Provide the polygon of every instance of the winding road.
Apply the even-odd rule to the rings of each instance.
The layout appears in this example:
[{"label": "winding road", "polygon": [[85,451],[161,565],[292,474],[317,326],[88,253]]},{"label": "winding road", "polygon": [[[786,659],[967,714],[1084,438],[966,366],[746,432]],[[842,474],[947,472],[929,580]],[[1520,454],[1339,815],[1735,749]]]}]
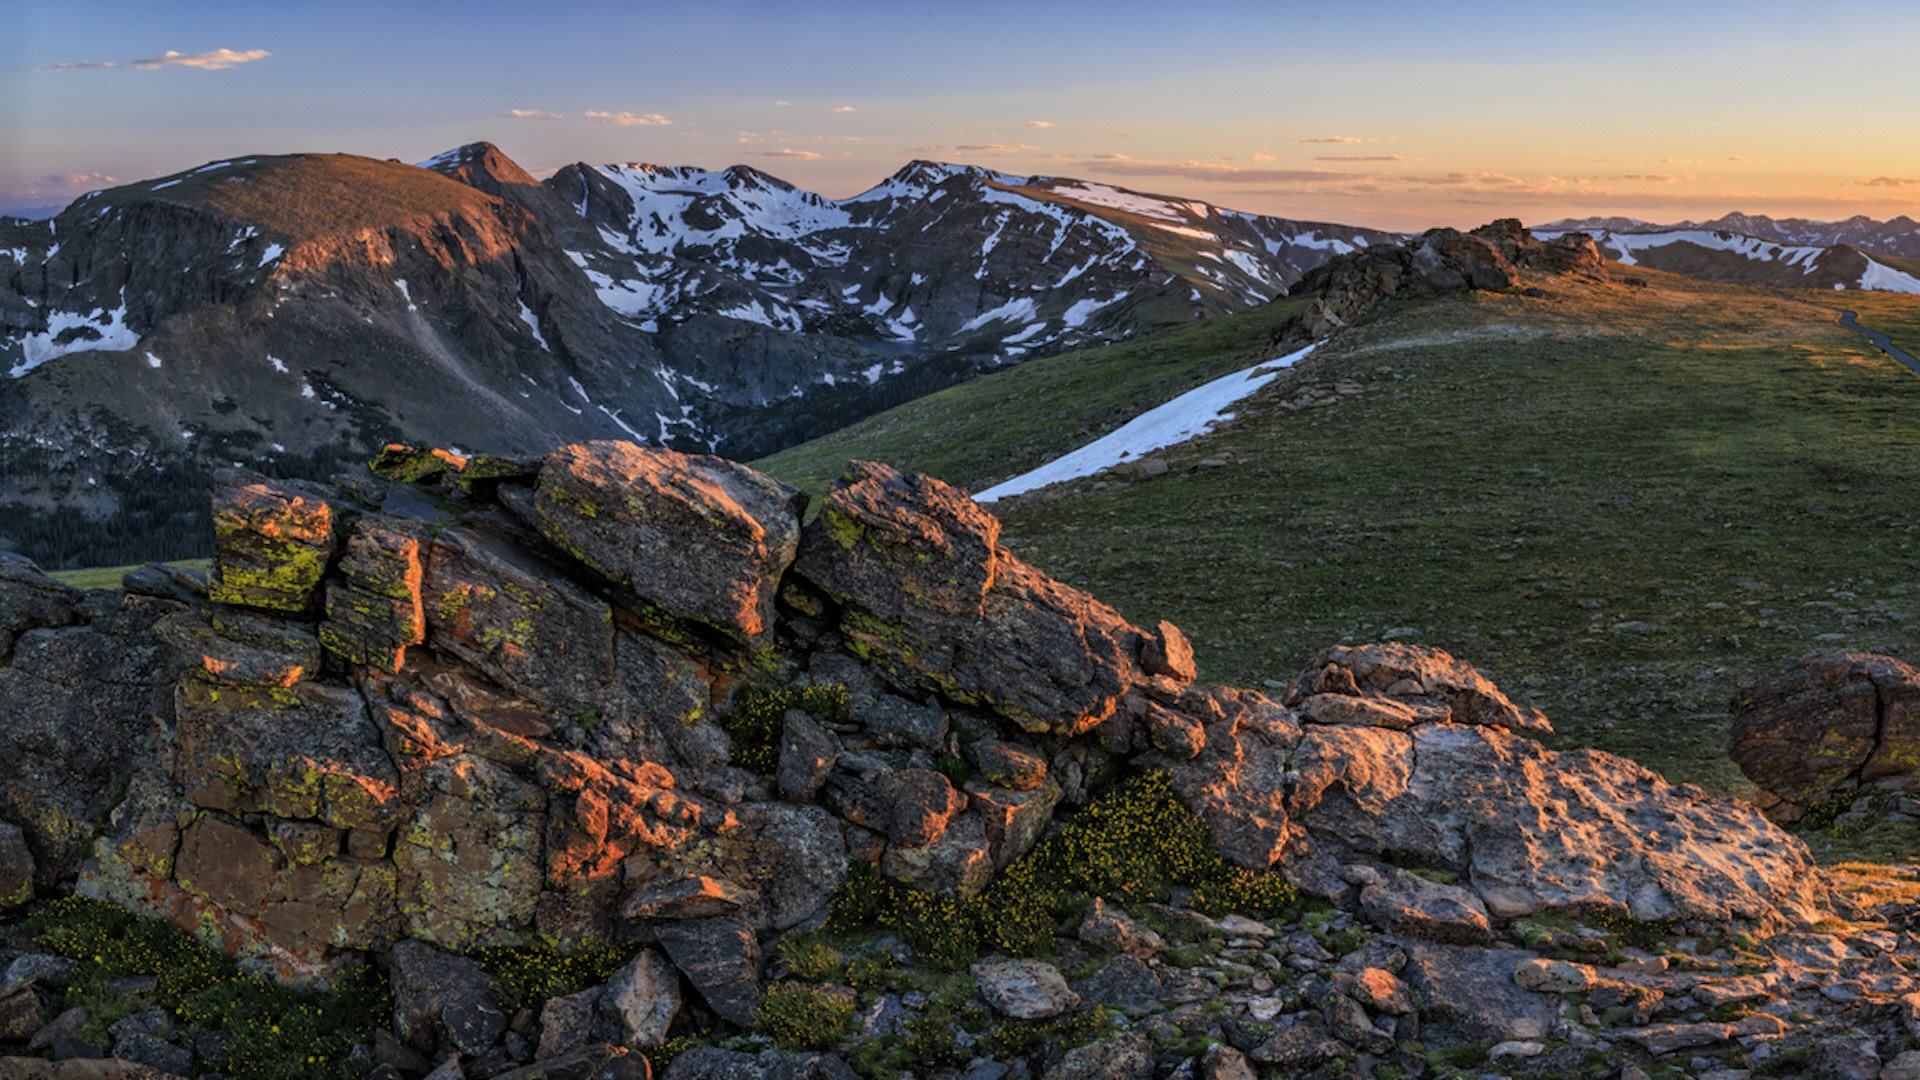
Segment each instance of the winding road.
[{"label": "winding road", "polygon": [[1887,335],[1859,324],[1855,311],[1812,301],[1793,296],[1776,288],[1775,293],[1785,299],[1821,308],[1839,313],[1838,325],[1863,333],[1876,348],[1920,375],[1920,360],[1892,343]]}]

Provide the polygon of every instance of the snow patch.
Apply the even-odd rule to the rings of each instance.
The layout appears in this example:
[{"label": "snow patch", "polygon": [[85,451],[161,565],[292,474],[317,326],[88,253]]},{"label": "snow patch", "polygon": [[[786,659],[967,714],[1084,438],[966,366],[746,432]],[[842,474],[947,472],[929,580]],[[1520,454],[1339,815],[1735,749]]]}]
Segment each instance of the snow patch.
[{"label": "snow patch", "polygon": [[1920,279],[1869,258],[1867,268],[1863,273],[1858,287],[1864,290],[1874,290],[1913,294],[1920,294]]},{"label": "snow patch", "polygon": [[276,372],[283,374],[289,373],[289,369],[282,360],[270,354],[265,358],[272,365]]},{"label": "snow patch", "polygon": [[635,442],[642,445],[646,445],[648,441],[646,437],[629,425],[619,416],[620,410],[611,410],[603,405],[596,407],[615,424],[632,437]]},{"label": "snow patch", "polygon": [[[123,293],[121,304],[113,310],[98,309],[86,314],[73,312],[51,311],[48,315],[48,330],[19,338],[23,359],[8,370],[8,377],[17,379],[49,361],[78,352],[130,350],[138,346],[142,338],[126,324],[127,312]],[[66,340],[60,340],[63,335],[72,335]]]},{"label": "snow patch", "polygon": [[1050,190],[1054,193],[1073,200],[1167,221],[1177,221],[1183,218],[1172,202],[1104,185],[1081,182],[1057,184]]},{"label": "snow patch", "polygon": [[1126,293],[1121,293],[1107,299],[1088,298],[1078,301],[1069,307],[1062,318],[1067,327],[1077,328],[1083,326],[1094,313],[1123,299]]},{"label": "snow patch", "polygon": [[408,282],[404,279],[395,279],[395,283],[404,300],[407,302],[407,308],[410,313],[418,310],[417,306],[412,302]]},{"label": "snow patch", "polygon": [[263,252],[258,264],[263,267],[279,259],[284,253],[284,247],[276,243],[269,243]]},{"label": "snow patch", "polygon": [[1186,441],[1204,433],[1213,424],[1231,415],[1229,408],[1254,393],[1311,352],[1314,344],[1295,352],[1222,377],[1142,414],[1113,432],[1063,456],[975,495],[975,501],[985,503],[1065,481],[1093,475],[1122,462]]},{"label": "snow patch", "polygon": [[1010,300],[995,308],[977,315],[960,327],[960,332],[974,331],[994,321],[1018,322],[1023,323],[1033,321],[1037,316],[1037,309],[1034,299],[1022,297]]},{"label": "snow patch", "polygon": [[163,367],[163,360],[150,351],[146,351],[144,355],[149,367],[153,369],[159,369]]},{"label": "snow patch", "polygon": [[519,316],[521,320],[527,327],[541,349],[551,352],[551,348],[541,333],[538,319],[522,299],[519,304]]}]

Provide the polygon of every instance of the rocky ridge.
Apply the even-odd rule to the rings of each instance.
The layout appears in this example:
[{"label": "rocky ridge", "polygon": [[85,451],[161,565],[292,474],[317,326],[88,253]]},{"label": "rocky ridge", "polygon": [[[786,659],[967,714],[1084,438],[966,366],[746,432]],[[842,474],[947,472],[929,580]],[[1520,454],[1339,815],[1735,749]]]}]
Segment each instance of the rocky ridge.
[{"label": "rocky ridge", "polygon": [[[1131,776],[1160,775],[1233,865],[1285,877],[1319,905],[1294,924],[1102,899],[1047,960],[981,957],[954,1002],[978,995],[975,1019],[939,1020],[948,1002],[898,984],[868,993],[860,1028],[830,1046],[870,1065],[913,1032],[945,1027],[944,1075],[1081,1075],[1282,1075],[1375,1062],[1421,1076],[1451,1054],[1559,1076],[1573,1062],[1736,1054],[1746,1060],[1815,1030],[1892,1048],[1914,944],[1892,926],[1830,931],[1837,898],[1802,846],[1757,814],[1596,751],[1552,753],[1533,739],[1548,722],[1446,653],[1399,644],[1329,648],[1281,697],[1195,684],[1191,646],[1170,622],[1146,629],[1007,553],[990,514],[944,482],[856,462],[810,523],[800,493],[727,460],[591,442],[522,460],[392,448],[366,473],[315,486],[229,469],[215,479],[216,566],[206,579],[152,569],[130,575],[125,594],[74,592],[15,557],[0,561],[0,740],[13,769],[0,783],[0,901],[15,906],[71,889],[177,923],[277,979],[327,982],[372,961],[392,980],[394,1021],[370,1046],[388,1075],[637,1075],[668,1035],[759,1026],[803,975],[791,946],[821,926],[853,865],[930,895],[970,898],[1083,806]],[[541,942],[627,942],[634,958],[604,986],[509,1017],[464,953]],[[0,1046],[52,1046],[62,961],[16,938],[0,990]],[[667,1076],[847,1075],[842,1057],[749,1053],[737,1044],[681,1053]],[[184,1033],[130,1037],[110,1047],[180,1073],[217,1069]],[[1067,1020],[1108,1036],[1074,1049],[1061,1026],[1038,1048],[992,1032]],[[1777,976],[1749,995],[1735,977],[1758,963]]]},{"label": "rocky ridge", "polygon": [[1394,295],[1432,296],[1469,291],[1520,291],[1539,296],[1539,287],[1523,283],[1522,270],[1536,270],[1556,275],[1575,274],[1607,281],[1606,267],[1590,236],[1572,231],[1544,241],[1535,238],[1517,219],[1502,219],[1464,233],[1448,228],[1433,229],[1398,245],[1379,245],[1331,259],[1305,276],[1297,290],[1316,294],[1310,309],[1281,331],[1281,339],[1292,348],[1325,338]]}]

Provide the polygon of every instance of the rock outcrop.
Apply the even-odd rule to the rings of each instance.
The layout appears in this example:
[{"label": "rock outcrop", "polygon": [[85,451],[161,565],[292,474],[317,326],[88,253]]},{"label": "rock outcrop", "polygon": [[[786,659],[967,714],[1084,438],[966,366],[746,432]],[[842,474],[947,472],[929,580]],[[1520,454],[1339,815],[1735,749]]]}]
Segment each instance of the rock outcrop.
[{"label": "rock outcrop", "polygon": [[1281,340],[1289,348],[1323,339],[1395,294],[1430,296],[1474,290],[1497,292],[1521,290],[1538,296],[1537,286],[1526,284],[1525,270],[1550,275],[1574,274],[1597,280],[1607,280],[1606,264],[1590,236],[1571,231],[1548,241],[1536,241],[1517,219],[1501,219],[1465,233],[1449,228],[1434,228],[1398,246],[1379,245],[1337,257],[1307,273],[1293,292],[1316,294],[1310,309],[1281,329]]},{"label": "rock outcrop", "polygon": [[1885,798],[1920,790],[1920,671],[1892,657],[1856,652],[1813,653],[1738,690],[1731,703],[1733,722],[1730,756],[1760,789],[1755,801],[1770,819],[1783,824],[1798,823],[1812,811],[1838,813],[1856,800],[1877,792]]},{"label": "rock outcrop", "polygon": [[[548,1002],[554,1053],[596,1053],[590,1039],[661,1039],[684,1007],[745,1026],[761,1007],[772,941],[820,921],[854,858],[919,889],[970,897],[1042,836],[1055,816],[1127,776],[1162,769],[1225,857],[1250,871],[1279,871],[1356,922],[1410,943],[1400,962],[1427,994],[1452,994],[1441,955],[1499,969],[1487,948],[1530,917],[1602,918],[1719,933],[1804,927],[1829,913],[1828,886],[1799,843],[1756,814],[1597,751],[1553,753],[1534,740],[1548,721],[1445,652],[1399,644],[1329,648],[1278,701],[1255,691],[1197,686],[1191,645],[1170,622],[1146,629],[1009,554],[991,517],[956,487],[856,462],[807,526],[801,493],[728,461],[593,442],[518,465],[396,451],[372,475],[301,487],[231,470],[214,487],[221,542],[209,585],[145,571],[121,594],[67,591],[22,562],[0,562],[0,619],[13,644],[0,686],[0,890],[78,891],[171,920],[289,979],[327,979],[373,955],[394,970],[400,1042],[472,1055],[501,1053],[504,1019],[458,953],[530,942],[638,942],[642,966],[586,999]],[[1190,984],[1149,970],[1165,942],[1124,915],[1097,910],[1079,936],[1120,954],[1088,989],[1069,988],[1056,969],[995,962],[979,967],[983,984],[1039,986],[1040,1007],[1012,989],[987,995],[1005,1015],[1051,1016],[1087,1000],[1187,995]],[[1392,1045],[1408,999],[1394,974],[1363,965],[1319,1021],[1248,1049],[1257,1064]],[[514,1030],[526,1060],[545,1041],[530,1014]]]}]

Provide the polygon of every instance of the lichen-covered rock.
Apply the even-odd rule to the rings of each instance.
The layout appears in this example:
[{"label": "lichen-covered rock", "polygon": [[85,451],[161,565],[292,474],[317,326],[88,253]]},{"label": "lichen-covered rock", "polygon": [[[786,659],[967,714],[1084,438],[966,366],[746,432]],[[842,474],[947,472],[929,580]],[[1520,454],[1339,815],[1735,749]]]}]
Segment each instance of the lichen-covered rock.
[{"label": "lichen-covered rock", "polygon": [[217,602],[281,612],[305,612],[318,606],[322,580],[333,559],[340,538],[336,510],[325,498],[269,479],[249,470],[230,468],[215,472],[213,510],[215,557],[209,580],[209,595]]},{"label": "lichen-covered rock", "polygon": [[923,847],[936,841],[944,834],[953,815],[965,806],[965,797],[955,790],[946,776],[930,769],[908,769],[892,774],[882,797],[888,808],[887,828],[889,839],[893,844],[911,847]]},{"label": "lichen-covered rock", "polygon": [[950,700],[990,709],[1031,732],[1084,733],[1112,715],[1122,693],[1148,678],[1139,661],[1148,637],[1104,604],[1054,581],[997,547],[998,523],[960,490],[928,477],[905,477],[885,465],[853,461],[816,521],[808,526],[795,568],[843,607],[841,625],[856,652],[903,689],[936,691]]},{"label": "lichen-covered rock", "polygon": [[399,670],[408,647],[425,641],[426,624],[422,606],[424,528],[415,523],[368,515],[354,523],[336,572],[325,590],[326,617],[317,632],[326,648],[350,663],[392,671]]},{"label": "lichen-covered rock", "polygon": [[1047,766],[1044,758],[1020,747],[999,740],[982,739],[967,746],[967,756],[981,778],[992,784],[1019,791],[1027,791],[1040,787],[1047,779]]},{"label": "lichen-covered rock", "polygon": [[925,475],[905,475],[880,463],[852,461],[807,531],[796,568],[836,600],[853,605],[883,623],[915,628],[922,623],[937,623],[938,617],[964,619],[976,616],[997,572],[999,523],[961,490]]},{"label": "lichen-covered rock", "polygon": [[1771,818],[1789,824],[1800,819],[1809,808],[1849,796],[1866,784],[1878,782],[1897,788],[1920,787],[1920,672],[1898,660],[1872,653],[1813,653],[1736,691],[1732,703],[1733,724],[1730,757],[1762,790],[1758,803]]},{"label": "lichen-covered rock", "polygon": [[211,610],[184,610],[163,620],[156,628],[179,653],[191,674],[207,682],[236,687],[287,688],[318,674],[322,663],[322,646],[308,624],[284,622],[235,608],[218,608]]},{"label": "lichen-covered rock", "polygon": [[507,540],[473,529],[458,527],[445,530],[434,538],[424,585],[424,609],[431,643],[516,691],[544,697],[569,710],[595,705],[613,676],[613,615],[607,603],[572,582],[558,567]]},{"label": "lichen-covered rock", "polygon": [[1147,638],[1142,650],[1141,663],[1150,674],[1167,677],[1183,682],[1191,682],[1196,678],[1197,670],[1191,644],[1181,630],[1171,622],[1162,619],[1157,625],[1155,633]]},{"label": "lichen-covered rock", "polygon": [[533,923],[545,874],[546,792],[505,765],[473,753],[450,735],[444,718],[378,701],[372,712],[391,756],[400,763],[400,790],[405,810],[393,844],[400,912],[407,936],[455,950],[512,940]]},{"label": "lichen-covered rock", "polygon": [[384,859],[357,859],[332,853],[303,863],[290,858],[267,837],[222,815],[208,814],[199,817],[183,832],[174,874],[181,888],[223,910],[251,918],[284,943],[295,948],[317,945],[364,949],[382,949],[394,941],[398,932],[395,867]]},{"label": "lichen-covered rock", "polygon": [[532,506],[532,522],[551,542],[617,586],[634,601],[665,616],[701,624],[741,642],[755,641],[772,628],[776,587],[796,551],[805,493],[725,459],[643,448],[624,442],[596,442],[559,448],[544,459]]},{"label": "lichen-covered rock", "polygon": [[263,812],[285,819],[316,821],[338,829],[360,830],[384,837],[402,817],[398,776],[360,695],[346,688],[307,682],[291,689],[214,687],[195,679],[182,681],[175,698],[176,727],[172,774],[195,806],[232,814]]}]

